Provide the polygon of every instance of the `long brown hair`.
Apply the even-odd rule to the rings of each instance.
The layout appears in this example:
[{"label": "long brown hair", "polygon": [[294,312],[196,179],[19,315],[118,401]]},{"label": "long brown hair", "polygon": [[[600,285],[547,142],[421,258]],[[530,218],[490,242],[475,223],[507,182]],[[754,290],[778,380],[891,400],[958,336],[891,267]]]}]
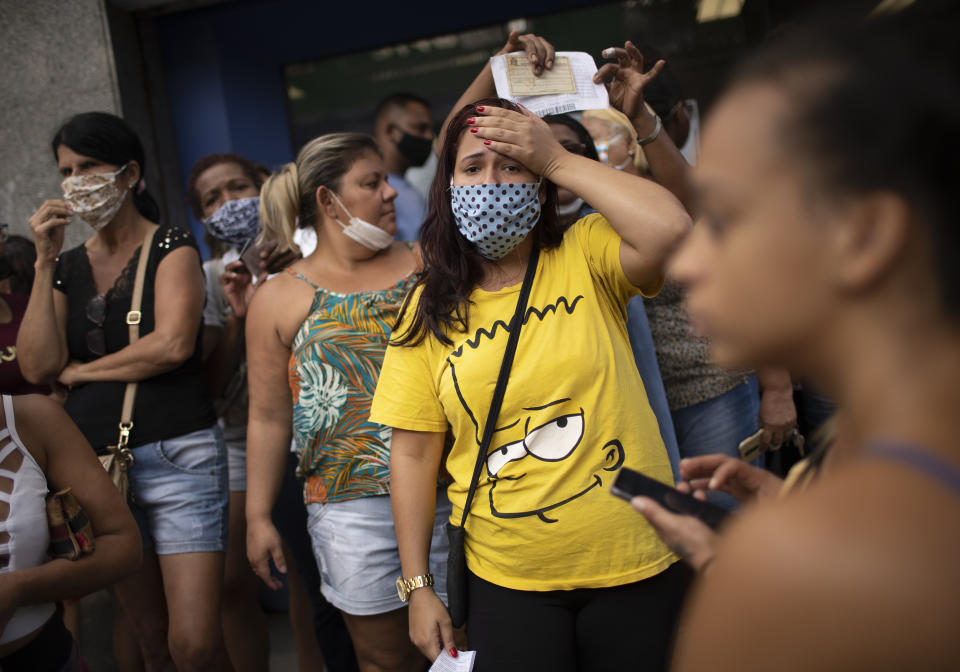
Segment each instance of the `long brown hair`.
[{"label": "long brown hair", "polygon": [[[469,296],[483,276],[483,258],[475,246],[460,233],[452,212],[449,187],[461,137],[467,127],[467,119],[478,115],[477,106],[499,107],[519,112],[519,108],[511,102],[498,98],[485,98],[463,107],[450,121],[440,153],[437,171],[430,190],[428,215],[420,230],[419,237],[423,260],[423,272],[417,284],[422,290],[409,327],[392,342],[396,345],[418,345],[430,334],[446,346],[453,344],[447,333],[451,330],[466,332],[468,322]],[[564,231],[557,215],[557,188],[552,182],[544,181],[546,197],[539,220],[531,232],[534,245],[541,249],[559,246]],[[402,320],[410,305],[409,296],[398,321]]]}]

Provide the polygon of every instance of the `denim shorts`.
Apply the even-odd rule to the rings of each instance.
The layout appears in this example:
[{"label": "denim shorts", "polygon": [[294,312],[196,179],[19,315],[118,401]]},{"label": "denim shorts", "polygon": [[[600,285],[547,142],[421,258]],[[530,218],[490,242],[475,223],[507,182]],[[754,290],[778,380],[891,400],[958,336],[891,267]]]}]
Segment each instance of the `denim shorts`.
[{"label": "denim shorts", "polygon": [[[386,613],[404,607],[397,594],[396,581],[402,573],[389,496],[383,495],[325,504],[311,503],[307,506],[308,528],[321,576],[321,592],[329,602],[347,614],[362,616]],[[444,489],[437,490],[436,508],[429,560],[430,570],[434,577],[434,591],[446,604],[446,568],[448,544],[444,527],[452,510]]]},{"label": "denim shorts", "polygon": [[130,507],[142,535],[144,548],[153,548],[157,554],[163,555],[184,553],[225,551],[228,525],[228,494],[226,450],[219,425],[133,448],[134,462],[129,471],[131,498]]}]

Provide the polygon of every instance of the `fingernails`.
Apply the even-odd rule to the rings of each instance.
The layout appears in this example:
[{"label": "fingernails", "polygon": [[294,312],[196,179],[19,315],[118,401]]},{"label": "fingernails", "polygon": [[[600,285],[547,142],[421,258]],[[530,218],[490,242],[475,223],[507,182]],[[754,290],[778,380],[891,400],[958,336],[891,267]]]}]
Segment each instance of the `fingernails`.
[{"label": "fingernails", "polygon": [[545,65],[546,65],[547,68],[552,68],[554,62],[552,61],[554,60],[547,60]]},{"label": "fingernails", "polygon": [[458,652],[456,648],[452,646],[449,650],[451,657],[456,658],[458,657]]},{"label": "fingernails", "polygon": [[535,62],[537,58],[535,54],[530,54],[528,57],[528,58],[531,62]]},{"label": "fingernails", "polygon": [[471,133],[477,133],[479,129],[475,127],[470,129],[469,129]]},{"label": "fingernails", "polygon": [[[475,122],[475,118],[468,118],[466,122],[468,124],[474,124]],[[478,108],[479,111],[482,108]]]},{"label": "fingernails", "polygon": [[615,51],[613,47],[608,48],[603,50],[601,55],[605,58],[609,58],[615,55]]},{"label": "fingernails", "polygon": [[491,145],[491,141],[489,140],[485,140],[484,139],[483,144],[488,146]]},{"label": "fingernails", "polygon": [[642,513],[645,513],[647,506],[646,500],[641,497],[636,497],[631,500],[631,503],[635,509]]},{"label": "fingernails", "polygon": [[485,108],[484,106],[477,106],[477,108],[476,108],[478,112],[483,112]]}]

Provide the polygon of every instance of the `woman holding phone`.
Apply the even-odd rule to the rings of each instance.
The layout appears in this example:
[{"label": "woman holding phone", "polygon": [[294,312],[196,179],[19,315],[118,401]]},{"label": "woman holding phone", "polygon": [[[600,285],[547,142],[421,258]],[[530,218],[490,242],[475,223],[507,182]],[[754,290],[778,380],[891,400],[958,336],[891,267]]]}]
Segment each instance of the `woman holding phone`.
[{"label": "woman holding phone", "polygon": [[[693,180],[702,219],[673,262],[673,272],[687,287],[691,318],[710,336],[714,358],[726,365],[780,365],[805,375],[839,403],[839,435],[817,477],[803,491],[749,510],[721,538],[715,558],[690,604],[676,652],[675,670],[952,669],[960,652],[952,623],[960,616],[956,591],[960,557],[960,454],[956,438],[960,432],[960,307],[955,167],[960,145],[960,107],[955,40],[956,11],[921,2],[895,16],[875,18],[854,27],[813,26],[764,49],[741,67],[704,128],[702,157]],[[733,487],[750,472],[731,478],[724,460],[712,474],[702,473],[706,487]],[[680,529],[647,499],[636,503],[660,528]],[[766,628],[761,647],[750,624],[790,622],[797,627]]]}]

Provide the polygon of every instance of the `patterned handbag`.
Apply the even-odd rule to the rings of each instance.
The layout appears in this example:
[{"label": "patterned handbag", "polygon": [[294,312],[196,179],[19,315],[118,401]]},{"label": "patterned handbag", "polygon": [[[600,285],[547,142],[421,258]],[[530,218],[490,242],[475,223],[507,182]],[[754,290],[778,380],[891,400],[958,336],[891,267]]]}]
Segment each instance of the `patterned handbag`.
[{"label": "patterned handbag", "polygon": [[50,537],[48,555],[54,559],[78,560],[82,555],[91,554],[95,548],[94,536],[90,520],[69,488],[53,493],[48,493],[46,500],[46,511]]}]

